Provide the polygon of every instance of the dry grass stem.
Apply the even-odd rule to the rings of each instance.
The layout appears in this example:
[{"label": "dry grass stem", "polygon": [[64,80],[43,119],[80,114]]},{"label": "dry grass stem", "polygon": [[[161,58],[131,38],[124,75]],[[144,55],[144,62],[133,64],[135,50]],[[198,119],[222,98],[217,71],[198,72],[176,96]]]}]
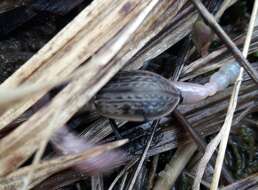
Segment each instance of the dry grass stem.
[{"label": "dry grass stem", "polygon": [[221,128],[220,132],[217,134],[215,138],[211,140],[211,142],[207,145],[205,153],[198,165],[197,171],[196,173],[196,177],[194,181],[193,190],[199,190],[202,177],[204,173],[204,171],[209,161],[216,149],[224,135],[225,131],[230,131],[230,127],[227,126],[231,126],[232,121],[235,110],[237,104],[238,92],[240,88],[241,81],[239,81],[237,80],[234,87],[230,101],[227,113],[224,124],[223,125]]},{"label": "dry grass stem", "polygon": [[[241,67],[239,76],[235,84],[233,92],[231,97],[229,106],[225,121],[219,133],[209,144],[206,149],[206,153],[205,154],[201,160],[198,166],[197,173],[197,175],[194,182],[193,188],[194,190],[198,190],[200,187],[200,182],[207,164],[216,148],[220,142],[220,144],[219,153],[216,162],[213,179],[212,181],[211,188],[212,190],[216,190],[218,186],[219,180],[220,175],[223,162],[228,138],[230,131],[234,113],[236,108],[238,95],[240,88],[241,82],[242,80],[243,70]],[[253,24],[255,20],[251,19],[249,27],[249,30],[251,30],[251,32],[247,38],[246,37],[246,42],[244,46],[244,50],[247,49],[247,51],[245,51],[245,57],[247,56],[248,50],[250,43],[251,36],[254,26]]]},{"label": "dry grass stem", "polygon": [[168,164],[166,164],[165,168],[161,173],[160,171],[159,176],[155,185],[153,189],[154,190],[167,190],[171,189],[177,178],[182,172],[186,165],[189,161],[194,153],[197,149],[197,147],[196,143],[192,142],[184,146],[178,147],[178,150]]},{"label": "dry grass stem", "polygon": [[152,127],[152,129],[153,127],[152,132],[150,136],[143,152],[140,159],[135,172],[133,175],[133,177],[128,188],[128,190],[132,190],[134,188],[135,182],[138,176],[143,164],[145,160],[150,147],[152,142],[152,140],[154,136],[156,131],[159,124],[159,120],[155,120],[157,121],[153,121]]},{"label": "dry grass stem", "polygon": [[[217,158],[215,168],[211,185],[211,190],[217,190],[219,183],[220,176],[223,163],[224,159],[229,136],[233,118],[233,114],[235,110],[237,104],[237,100],[242,80],[243,76],[243,68],[241,68],[240,71],[239,75],[235,84],[235,89],[237,89],[233,91],[232,97],[234,97],[233,102],[235,104],[232,108],[232,115],[230,119],[229,119],[227,123],[228,123],[224,131],[224,134],[221,140]],[[249,25],[246,39],[243,50],[243,55],[245,58],[247,57],[250,44],[254,27],[255,25],[255,21],[257,16],[258,6],[258,0],[255,0],[251,17]],[[226,124],[227,118],[227,117],[226,117],[225,122]]]},{"label": "dry grass stem", "polygon": [[258,1],[256,0],[255,0],[252,13],[248,28],[245,42],[243,49],[243,56],[246,57],[247,57],[249,49],[251,42],[252,37],[255,25],[256,26],[257,26],[256,24],[256,20],[258,20],[257,18],[258,6]]},{"label": "dry grass stem", "polygon": [[243,68],[241,68],[240,71],[240,73],[234,87],[234,92],[233,90],[231,101],[230,99],[230,104],[225,121],[221,130],[223,133],[220,140],[220,145],[217,158],[216,161],[213,177],[210,190],[217,190],[222,167],[224,159],[226,148],[228,142],[228,138],[229,136],[233,118],[235,110],[237,105],[237,101],[240,87],[241,85],[243,73]]},{"label": "dry grass stem", "polygon": [[25,167],[18,170],[9,175],[5,178],[0,179],[0,189],[4,189],[8,187],[19,189],[24,185],[24,180],[27,176],[31,170],[31,167],[33,167],[34,171],[34,176],[33,174],[31,183],[32,182],[29,187],[30,188],[31,188],[36,185],[47,177],[57,172],[65,169],[74,165],[80,161],[86,160],[95,157],[113,149],[121,146],[128,142],[128,140],[119,140],[121,141],[117,141],[110,143],[106,144],[97,146],[86,151],[78,154],[58,157],[58,158],[47,161],[44,161],[39,164],[35,166],[30,166]]},{"label": "dry grass stem", "polygon": [[42,141],[40,142],[39,149],[38,149],[30,167],[30,170],[24,180],[24,184],[22,188],[22,190],[26,190],[30,184],[32,177],[33,174],[35,170],[35,167],[39,164],[44,152],[49,141],[51,137],[51,136],[55,130],[55,126],[56,126],[59,120],[59,117],[58,117],[62,112],[62,107],[61,105],[59,110],[56,110],[56,112],[51,119],[52,119],[49,125],[45,131],[45,133],[43,137],[42,136]]},{"label": "dry grass stem", "polygon": [[124,166],[124,169],[122,169],[110,185],[108,189],[109,190],[115,189],[114,188],[119,179],[124,175],[126,175],[127,172],[128,174],[128,170],[136,164],[139,160],[140,159],[136,159],[134,160],[133,160],[129,163],[128,164],[125,168]]}]

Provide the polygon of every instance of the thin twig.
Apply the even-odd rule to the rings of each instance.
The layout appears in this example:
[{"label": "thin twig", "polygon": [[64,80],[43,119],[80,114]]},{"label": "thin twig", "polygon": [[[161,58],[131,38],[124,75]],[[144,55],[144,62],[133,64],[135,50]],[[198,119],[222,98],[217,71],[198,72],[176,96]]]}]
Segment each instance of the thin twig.
[{"label": "thin twig", "polygon": [[124,175],[124,176],[120,185],[120,186],[119,190],[123,190],[125,186],[125,183],[127,179],[129,171],[128,173],[127,171]]},{"label": "thin twig", "polygon": [[113,190],[114,187],[118,181],[131,167],[135,165],[135,163],[137,163],[139,159],[134,159],[136,160],[133,160],[122,170],[120,172],[113,181],[109,187],[108,190]]},{"label": "thin twig", "polygon": [[245,70],[257,85],[258,83],[258,74],[256,71],[247,60],[243,55],[236,45],[234,43],[224,31],[221,27],[216,21],[214,17],[209,12],[205,7],[200,0],[192,0],[193,3],[203,18],[207,23],[221,39],[229,49],[232,53],[235,58],[239,63]]},{"label": "thin twig", "polygon": [[129,185],[128,190],[132,190],[134,186],[135,182],[142,167],[142,165],[146,157],[151,144],[153,138],[158,126],[159,122],[159,120],[157,120],[153,122],[152,127],[152,132],[149,138],[146,146],[140,160],[133,177]]},{"label": "thin twig", "polygon": [[252,12],[251,18],[250,20],[248,29],[246,38],[245,43],[243,49],[243,56],[246,57],[247,57],[249,48],[250,46],[251,41],[253,32],[254,30],[254,26],[255,28],[256,23],[255,23],[257,19],[258,5],[258,1],[256,0],[255,1]]},{"label": "thin twig", "polygon": [[56,110],[56,112],[53,116],[52,120],[49,125],[47,129],[45,130],[45,134],[43,137],[38,150],[35,156],[31,165],[30,170],[28,173],[28,174],[24,180],[24,185],[22,189],[22,190],[26,190],[28,187],[32,179],[32,176],[36,166],[37,165],[39,164],[41,157],[42,157],[45,150],[48,142],[55,129],[55,126],[59,119],[58,115],[61,114],[62,110],[63,109],[58,109],[60,110]]},{"label": "thin twig", "polygon": [[[217,189],[218,184],[220,175],[225,153],[225,151],[232,122],[233,118],[233,115],[236,108],[237,100],[240,87],[242,79],[243,71],[241,67],[239,76],[235,84],[232,96],[231,95],[230,103],[226,117],[225,121],[218,135],[211,141],[207,147],[206,152],[204,156],[201,160],[198,166],[197,175],[194,182],[193,189],[195,190],[199,189],[201,179],[205,169],[205,167],[219,143],[221,142],[220,147],[218,158],[217,157],[214,175],[211,187],[213,190]],[[247,40],[251,38],[249,37],[248,37],[246,41],[244,46],[248,46],[244,48],[244,49],[249,47],[250,41]],[[252,31],[253,27],[252,23],[255,20],[251,19],[249,27]],[[247,56],[247,51],[245,51],[245,55],[243,56]]]},{"label": "thin twig", "polygon": [[241,112],[238,117],[235,118],[232,125],[235,126],[233,125],[237,125],[249,114],[251,113],[254,108],[255,106],[256,108],[257,104],[256,105],[254,101],[253,103]]},{"label": "thin twig", "polygon": [[[207,145],[205,141],[203,139],[199,134],[191,125],[184,117],[179,111],[175,110],[174,113],[174,114],[176,118],[184,128],[186,131],[190,133],[194,141],[199,147],[199,148],[203,154],[204,152],[205,154],[205,150]],[[228,171],[225,167],[224,165],[222,168],[222,172],[223,176],[228,183],[233,183],[234,181],[232,177]],[[211,159],[212,163],[215,163],[215,160],[213,156]]]},{"label": "thin twig", "polygon": [[191,133],[192,138],[194,141],[199,147],[202,152],[204,152],[206,147],[206,144],[199,134],[194,130],[190,124],[183,116],[178,110],[176,110],[172,113],[174,114],[176,118],[184,128],[187,132],[189,132],[190,135]]},{"label": "thin twig", "polygon": [[[206,150],[206,151],[199,164],[198,165],[197,173],[196,177],[194,181],[193,190],[199,190],[200,188],[200,183],[205,170],[206,166],[216,149],[216,148],[220,142],[222,137],[224,134],[224,130],[226,130],[227,125],[232,123],[229,121],[232,121],[234,111],[236,106],[236,102],[237,96],[238,94],[236,90],[239,88],[239,85],[238,85],[234,88],[233,92],[228,109],[227,115],[224,123],[220,131],[214,139],[207,145]],[[236,83],[239,84],[238,82]]]},{"label": "thin twig", "polygon": [[[173,113],[173,114],[178,121],[191,136],[194,141],[199,147],[200,151],[204,153],[207,145],[200,135],[199,134],[191,125],[183,115],[176,109],[175,109]],[[176,81],[179,79],[181,72],[182,74],[182,69],[184,65],[185,58],[186,58],[189,51],[190,43],[189,45],[190,39],[190,37],[187,37],[184,42],[182,46],[182,52],[177,61],[178,62],[175,74],[174,75],[172,78],[175,82]],[[228,183],[233,183],[233,181],[234,181],[232,177],[225,167],[223,165],[223,176]],[[213,159],[212,160],[215,164],[215,159]]]},{"label": "thin twig", "polygon": [[[235,83],[236,89],[235,94],[232,94],[232,97],[236,97],[235,98],[231,100],[234,100],[234,104],[232,115],[230,119],[229,121],[228,119],[228,124],[224,131],[224,134],[220,144],[218,156],[216,162],[214,173],[211,185],[211,190],[217,190],[218,187],[221,170],[222,165],[224,160],[225,154],[226,149],[229,136],[232,122],[233,118],[233,114],[237,104],[237,99],[241,84],[243,75],[243,70],[241,67],[240,73],[236,82],[236,85]],[[255,24],[256,17],[258,9],[258,0],[255,0],[251,17],[250,21],[247,35],[243,50],[243,56],[246,57],[247,57],[251,39],[253,31]],[[226,123],[227,119],[227,117],[225,121]]]},{"label": "thin twig", "polygon": [[167,163],[165,168],[161,173],[160,171],[159,177],[153,189],[154,190],[167,190],[171,189],[172,185],[173,185],[177,178],[185,167],[186,165],[189,161],[194,153],[197,149],[197,148],[196,144],[192,143],[189,143],[189,144],[179,147],[177,151],[173,157],[168,164]]},{"label": "thin twig", "polygon": [[241,86],[243,71],[243,70],[241,67],[239,76],[235,84],[235,87],[233,92],[232,97],[230,101],[230,105],[228,111],[228,113],[226,117],[225,122],[221,130],[222,131],[223,131],[222,139],[221,140],[217,158],[213,177],[211,186],[211,190],[217,190],[217,186],[218,187],[221,170],[223,164],[225,153],[226,148],[229,136],[233,118],[234,113],[237,105],[237,101],[240,87]]}]

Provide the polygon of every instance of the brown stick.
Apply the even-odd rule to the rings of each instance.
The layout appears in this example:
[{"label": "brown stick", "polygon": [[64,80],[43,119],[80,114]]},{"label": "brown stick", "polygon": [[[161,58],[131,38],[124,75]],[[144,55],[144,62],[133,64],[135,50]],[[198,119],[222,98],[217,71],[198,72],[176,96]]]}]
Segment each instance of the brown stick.
[{"label": "brown stick", "polygon": [[[200,151],[204,153],[207,145],[200,135],[199,134],[191,125],[179,111],[176,110],[173,112],[176,118],[184,128],[184,129],[190,133],[193,138],[193,139],[199,147]],[[225,164],[222,168],[222,172],[223,176],[228,183],[230,184],[234,182],[234,180],[227,169],[226,170]],[[215,157],[212,157],[211,161],[214,163],[215,163]]]}]

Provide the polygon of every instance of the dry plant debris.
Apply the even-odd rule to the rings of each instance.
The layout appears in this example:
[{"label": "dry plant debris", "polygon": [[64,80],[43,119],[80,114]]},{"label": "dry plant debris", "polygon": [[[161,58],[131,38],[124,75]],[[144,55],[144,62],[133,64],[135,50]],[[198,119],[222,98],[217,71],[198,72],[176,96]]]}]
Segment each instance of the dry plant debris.
[{"label": "dry plant debris", "polygon": [[[47,187],[51,190],[68,186],[77,188],[108,189],[118,188],[123,189],[162,189],[181,188],[190,189],[193,185],[194,171],[201,156],[196,138],[204,139],[205,143],[213,142],[210,138],[223,128],[224,119],[229,117],[225,110],[231,112],[228,131],[224,146],[229,138],[227,151],[223,148],[219,165],[215,166],[216,180],[210,180],[208,168],[202,183],[216,190],[219,185],[225,185],[224,189],[249,188],[250,184],[257,185],[256,173],[258,168],[252,167],[253,171],[247,170],[258,162],[255,155],[257,142],[255,138],[257,134],[257,73],[258,29],[254,28],[253,34],[246,37],[250,40],[250,48],[248,52],[244,43],[246,36],[245,31],[234,23],[247,27],[248,10],[242,15],[237,15],[238,21],[227,20],[232,11],[240,7],[254,7],[249,1],[206,1],[204,6],[199,0],[125,0],[98,0],[88,1],[78,0],[71,4],[66,0],[62,0],[58,5],[47,0],[27,1],[23,0],[15,2],[10,0],[5,0],[0,5],[0,31],[5,27],[3,40],[0,39],[0,49],[7,49],[0,60],[6,60],[7,67],[17,60],[12,57],[26,55],[20,59],[27,61],[0,85],[0,176],[0,189],[43,189]],[[231,86],[209,98],[190,105],[179,104],[177,110],[197,135],[187,133],[180,127],[181,123],[170,114],[156,122],[158,128],[152,131],[151,122],[135,123],[124,121],[115,121],[122,137],[130,139],[117,141],[112,132],[108,118],[103,118],[91,109],[91,100],[100,89],[120,70],[147,69],[169,78],[173,75],[181,81],[205,84],[216,70],[226,64],[234,62],[235,57],[246,70],[236,84],[237,88]],[[103,153],[123,145],[122,149],[129,159],[109,176],[104,174],[97,177],[87,178],[83,172],[74,167],[79,161],[93,159]],[[68,126],[82,135],[76,137],[92,144],[103,144],[69,155],[56,156],[51,149],[50,140],[54,146],[54,134]],[[60,31],[54,36],[56,29],[49,30],[53,38],[48,41],[39,51],[34,53],[41,45],[23,41],[24,35],[19,34],[31,26],[37,24],[33,21],[42,15],[50,15],[49,26],[57,25],[59,18],[68,25],[59,27]],[[207,41],[210,46],[205,46],[205,52],[201,58],[191,42],[192,26],[201,19],[200,13],[207,22],[201,22],[217,35]],[[219,183],[221,165],[222,161],[236,182],[228,184],[223,180]],[[8,17],[14,19],[7,25],[1,20]],[[19,24],[11,15],[22,15]],[[68,177],[66,183],[58,179]],[[244,46],[244,57],[239,51]],[[211,152],[217,148],[209,149],[209,144],[206,149]],[[249,62],[245,58],[249,54]],[[188,48],[182,48],[184,43]],[[37,105],[43,101],[43,106]],[[32,52],[29,47],[34,47]],[[194,189],[199,189],[198,184]]]}]

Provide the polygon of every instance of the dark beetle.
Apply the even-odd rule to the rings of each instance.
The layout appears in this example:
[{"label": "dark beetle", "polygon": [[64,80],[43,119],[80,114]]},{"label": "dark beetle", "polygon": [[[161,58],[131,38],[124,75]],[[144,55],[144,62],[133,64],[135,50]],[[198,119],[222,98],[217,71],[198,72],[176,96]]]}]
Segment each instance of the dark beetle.
[{"label": "dark beetle", "polygon": [[180,92],[166,79],[159,75],[146,71],[139,71],[124,71],[119,73],[105,86],[99,92],[96,96],[95,101],[95,106],[98,113],[104,116],[109,118],[125,120],[132,121],[137,121],[154,120],[166,115],[175,109],[180,100]]}]

